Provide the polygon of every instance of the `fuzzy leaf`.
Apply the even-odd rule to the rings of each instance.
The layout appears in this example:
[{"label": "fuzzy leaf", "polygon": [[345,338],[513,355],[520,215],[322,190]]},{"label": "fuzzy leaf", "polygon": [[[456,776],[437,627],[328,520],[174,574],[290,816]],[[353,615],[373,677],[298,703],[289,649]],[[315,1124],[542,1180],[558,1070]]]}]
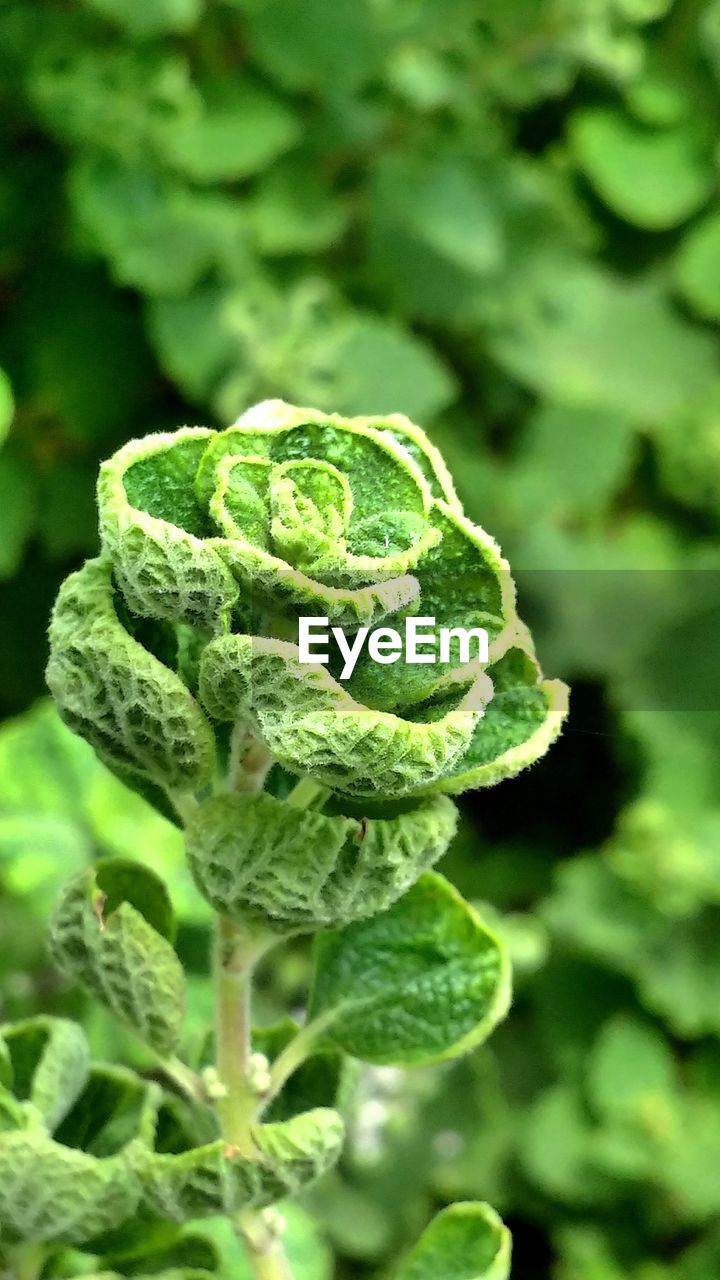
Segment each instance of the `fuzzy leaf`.
[{"label": "fuzzy leaf", "polygon": [[46,677],[63,719],[113,765],[139,773],[162,786],[184,790],[206,780],[214,765],[214,740],[209,724],[183,682],[124,629],[114,607],[109,564],[100,559],[87,562],[83,569],[67,578],[56,603],[50,629],[50,657]]},{"label": "fuzzy leaf", "polygon": [[169,906],[163,886],[147,868],[121,860],[107,860],[70,881],[61,895],[51,923],[51,948],[54,960],[65,973],[102,1000],[113,1013],[135,1028],[159,1053],[170,1053],[178,1041],[185,1010],[185,983],[183,969],[169,941],[156,927],[166,930],[170,927]]},{"label": "fuzzy leaf", "polygon": [[310,774],[332,788],[352,796],[400,796],[428,787],[444,776],[467,750],[491,686],[481,671],[460,703],[440,718],[424,723],[404,720],[389,712],[375,711],[355,701],[326,668],[300,664],[297,647],[287,642],[229,635],[211,643],[203,654],[201,669],[201,696],[210,713],[232,720],[249,706],[270,749],[290,772]]},{"label": "fuzzy leaf", "polygon": [[390,911],[335,932],[320,933],[316,942],[314,977],[308,1017],[322,1021],[322,1039],[365,1061],[381,1064],[420,1064],[457,1056],[483,1041],[507,1011],[510,998],[509,963],[505,948],[444,878],[428,872]]},{"label": "fuzzy leaf", "polygon": [[154,1213],[171,1221],[182,1222],[190,1218],[224,1214],[232,1216],[244,1208],[266,1206],[309,1186],[326,1172],[337,1161],[345,1132],[340,1116],[332,1110],[316,1109],[283,1122],[255,1126],[252,1137],[258,1153],[254,1160],[243,1158],[233,1146],[220,1139],[204,1145],[174,1152],[156,1154],[149,1159],[143,1171],[145,1200]]},{"label": "fuzzy leaf", "polygon": [[187,622],[210,631],[224,630],[239,592],[231,574],[215,550],[201,540],[209,528],[194,494],[194,475],[213,433],[202,428],[186,428],[177,433],[151,436],[129,443],[101,467],[98,484],[101,536],[120,586],[129,606],[140,615]]},{"label": "fuzzy leaf", "polygon": [[445,852],[455,831],[456,815],[453,803],[440,797],[421,803],[417,808],[393,818],[355,819],[299,810],[265,793],[255,797],[238,795],[214,797],[199,807],[187,830],[187,857],[198,888],[217,910],[235,919],[266,917],[278,928],[335,926],[385,910]]},{"label": "fuzzy leaf", "polygon": [[29,1101],[42,1117],[45,1126],[51,1133],[70,1110],[87,1081],[90,1063],[88,1046],[81,1028],[76,1024],[64,1019],[39,1016],[25,1021],[6,1025],[0,1028],[0,1042],[7,1053],[8,1083],[17,1099]]},{"label": "fuzzy leaf", "polygon": [[506,1280],[510,1273],[511,1238],[509,1232],[493,1209],[487,1203],[455,1203],[439,1213],[429,1225],[412,1251],[393,1275],[396,1280],[437,1280],[441,1275],[444,1280]]},{"label": "fuzzy leaf", "polygon": [[78,1244],[117,1226],[133,1212],[138,1202],[140,1189],[136,1175],[124,1157],[114,1157],[101,1161],[80,1151],[57,1144],[40,1129],[0,1134],[0,1226],[5,1239],[27,1242],[58,1242]]}]

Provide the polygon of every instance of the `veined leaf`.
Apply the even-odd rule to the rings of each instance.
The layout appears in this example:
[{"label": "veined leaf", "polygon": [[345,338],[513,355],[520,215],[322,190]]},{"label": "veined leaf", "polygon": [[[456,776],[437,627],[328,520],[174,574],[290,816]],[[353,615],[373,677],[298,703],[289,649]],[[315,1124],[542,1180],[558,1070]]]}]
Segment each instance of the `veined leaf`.
[{"label": "veined leaf", "polygon": [[483,1041],[507,1011],[510,1000],[509,962],[503,946],[446,880],[435,873],[427,873],[389,911],[336,932],[321,933],[316,940],[314,977],[309,1010],[309,1020],[318,1019],[320,1041],[337,1045],[351,1055],[376,1064],[420,1064],[457,1056]]}]

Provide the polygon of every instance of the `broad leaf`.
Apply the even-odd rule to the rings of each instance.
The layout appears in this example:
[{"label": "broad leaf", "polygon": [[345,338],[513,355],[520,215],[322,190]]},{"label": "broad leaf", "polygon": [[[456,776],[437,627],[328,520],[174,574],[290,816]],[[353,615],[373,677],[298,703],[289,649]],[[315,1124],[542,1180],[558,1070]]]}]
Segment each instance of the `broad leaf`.
[{"label": "broad leaf", "polygon": [[457,1203],[439,1213],[426,1230],[410,1254],[393,1274],[394,1280],[447,1280],[506,1280],[510,1273],[511,1235],[498,1216],[489,1205],[480,1203]]},{"label": "broad leaf", "polygon": [[507,1011],[510,999],[509,963],[502,944],[446,880],[434,873],[426,873],[394,907],[370,920],[317,936],[309,1019],[317,1020],[321,1041],[337,1045],[351,1055],[378,1064],[416,1064],[437,1061],[459,1055],[484,1040]]},{"label": "broad leaf", "polygon": [[277,929],[313,928],[344,923],[383,911],[446,851],[455,830],[455,808],[450,801],[439,797],[422,802],[415,808],[392,818],[346,818],[298,809],[264,794],[255,797],[239,795],[212,798],[200,806],[187,829],[187,858],[199,889],[218,911],[231,917],[268,919]]}]

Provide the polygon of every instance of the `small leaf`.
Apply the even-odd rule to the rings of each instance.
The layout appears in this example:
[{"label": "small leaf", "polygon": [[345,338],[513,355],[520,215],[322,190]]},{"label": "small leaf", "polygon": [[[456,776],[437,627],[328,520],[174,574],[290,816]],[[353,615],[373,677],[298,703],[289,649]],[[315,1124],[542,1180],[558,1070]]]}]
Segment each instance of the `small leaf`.
[{"label": "small leaf", "polygon": [[383,911],[405,892],[446,850],[455,831],[456,813],[451,801],[435,797],[394,818],[347,818],[299,810],[266,794],[251,796],[238,795],[213,797],[200,806],[187,829],[187,857],[198,888],[217,910],[235,919],[266,918],[279,929],[307,928],[341,924]]},{"label": "small leaf", "polygon": [[436,873],[428,873],[389,911],[336,932],[321,933],[316,940],[314,978],[308,1018],[318,1019],[320,1043],[334,1044],[355,1057],[377,1064],[420,1064],[457,1056],[483,1041],[507,1011],[510,1000],[509,962],[504,947],[448,882]]},{"label": "small leaf", "polygon": [[[334,1050],[309,1055],[291,1075],[280,1092],[263,1114],[266,1121],[284,1121],[317,1108],[341,1108],[340,1098],[346,1081],[348,1061],[342,1054]],[[301,1029],[291,1018],[287,1018],[273,1026],[253,1029],[252,1042],[254,1051],[264,1054],[271,1064],[296,1036]]]},{"label": "small leaf", "polygon": [[132,1026],[160,1053],[172,1052],[179,1038],[185,1011],[185,982],[182,966],[166,937],[155,929],[151,920],[169,929],[169,906],[163,888],[152,873],[138,864],[109,860],[71,880],[61,895],[51,923],[51,952],[56,963],[70,977],[102,1000],[114,1014]]},{"label": "small leaf", "polygon": [[340,380],[335,399],[339,411],[348,414],[374,414],[397,410],[421,421],[431,419],[448,406],[457,396],[458,388],[452,373],[430,346],[401,326],[376,316],[359,314],[347,326],[337,348],[337,358]]},{"label": "small leaf", "polygon": [[678,288],[688,303],[704,320],[720,320],[720,214],[712,213],[708,217],[693,225],[683,240],[675,259],[674,273]]},{"label": "small leaf", "polygon": [[613,210],[630,223],[649,230],[667,230],[685,221],[708,199],[714,184],[714,173],[704,130],[698,127],[696,118],[664,129],[652,129],[638,125],[612,108],[601,107],[574,113],[571,128],[571,144],[579,165],[597,192]]},{"label": "small leaf", "polygon": [[283,1122],[255,1126],[252,1135],[257,1151],[257,1159],[246,1159],[222,1138],[203,1145],[184,1147],[178,1140],[172,1144],[180,1149],[153,1155],[143,1168],[145,1198],[149,1208],[160,1217],[179,1223],[191,1218],[225,1214],[231,1217],[244,1208],[267,1206],[289,1195],[294,1196],[317,1180],[337,1161],[343,1141],[344,1129],[340,1116],[333,1110],[315,1109]]},{"label": "small leaf", "polygon": [[238,589],[229,570],[213,547],[202,540],[209,531],[206,517],[195,497],[194,480],[198,464],[214,434],[205,428],[186,428],[174,433],[151,435],[126,445],[101,466],[98,484],[101,536],[121,590],[130,608],[140,616],[184,622],[212,633],[227,630],[229,614],[238,597]]},{"label": "small leaf", "polygon": [[70,1110],[87,1081],[90,1062],[88,1045],[81,1028],[76,1024],[64,1019],[40,1016],[21,1022],[13,1023],[0,1028],[1,1043],[6,1051],[13,1093],[17,1099],[29,1101],[39,1112],[47,1129],[52,1132]]},{"label": "small leaf", "polygon": [[278,156],[290,148],[300,135],[300,123],[283,101],[265,89],[252,85],[246,76],[231,75],[225,78],[216,75],[204,88],[200,110],[176,115],[162,130],[163,159],[195,182],[214,183],[245,178],[265,168]]},{"label": "small leaf", "polygon": [[394,1280],[450,1280],[506,1280],[510,1273],[511,1243],[510,1233],[493,1209],[487,1203],[455,1203],[439,1213],[429,1225],[412,1251],[393,1275]]},{"label": "small leaf", "polygon": [[139,1183],[127,1160],[121,1156],[99,1160],[79,1150],[59,1145],[39,1129],[0,1134],[0,1228],[5,1239],[33,1243],[58,1242],[79,1244],[118,1225],[134,1211],[139,1199]]}]

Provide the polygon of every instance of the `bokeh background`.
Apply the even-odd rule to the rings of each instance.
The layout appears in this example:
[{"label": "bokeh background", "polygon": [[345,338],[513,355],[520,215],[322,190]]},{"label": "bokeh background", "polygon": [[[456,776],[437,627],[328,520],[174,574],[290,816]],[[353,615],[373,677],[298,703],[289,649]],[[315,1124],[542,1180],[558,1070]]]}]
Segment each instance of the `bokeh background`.
[{"label": "bokeh background", "polygon": [[[309,1280],[340,1279],[381,1277],[438,1205],[457,1197],[490,1199],[514,1228],[516,1280],[716,1280],[720,1272],[720,275],[720,2],[709,0],[4,0],[0,5],[0,428],[0,859],[0,1018],[49,1009],[83,1016],[98,1052],[142,1063],[137,1045],[60,982],[44,959],[44,922],[60,881],[89,858],[108,851],[146,858],[169,877],[183,923],[179,945],[192,975],[191,1033],[208,1013],[205,914],[182,871],[176,832],[106,774],[42,703],[46,618],[60,579],[95,547],[94,478],[98,462],[128,437],[189,422],[224,425],[254,401],[271,395],[350,413],[402,410],[421,422],[448,456],[470,515],[498,537],[512,561],[547,670],[573,682],[572,720],[560,744],[525,777],[464,799],[462,832],[442,869],[503,928],[515,955],[517,995],[511,1018],[486,1047],[458,1064],[414,1073],[365,1070],[351,1116],[349,1153],[309,1202],[326,1244],[298,1217]],[[260,1008],[266,1018],[301,1003],[308,958],[299,944],[264,973]]]}]

